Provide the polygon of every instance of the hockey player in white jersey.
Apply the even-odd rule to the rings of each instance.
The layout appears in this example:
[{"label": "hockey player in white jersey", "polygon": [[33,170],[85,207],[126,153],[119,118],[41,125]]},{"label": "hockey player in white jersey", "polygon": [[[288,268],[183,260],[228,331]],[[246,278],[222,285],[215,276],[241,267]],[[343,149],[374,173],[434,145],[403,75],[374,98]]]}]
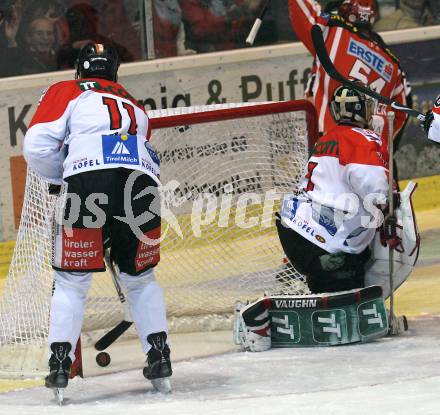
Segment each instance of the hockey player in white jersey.
[{"label": "hockey player in white jersey", "polygon": [[307,170],[302,182],[300,191],[285,198],[277,224],[280,241],[287,257],[297,270],[306,276],[308,285],[312,293],[334,292],[364,287],[364,267],[370,256],[369,246],[374,237],[378,223],[374,223],[374,218],[383,217],[375,206],[386,204],[388,188],[387,167],[387,154],[383,153],[381,138],[368,128],[374,108],[374,101],[362,94],[345,86],[340,86],[335,91],[330,105],[332,114],[338,125],[319,139],[313,150],[307,165]]},{"label": "hockey player in white jersey", "polygon": [[437,143],[440,143],[440,95],[436,101],[431,111],[426,114],[426,118],[423,124],[423,127],[429,139]]},{"label": "hockey player in white jersey", "polygon": [[[46,378],[46,387],[59,390],[66,387],[77,342],[80,335],[87,292],[94,272],[105,271],[103,256],[104,249],[111,248],[111,259],[118,265],[121,280],[126,291],[129,308],[147,359],[144,375],[157,387],[167,382],[172,373],[169,348],[167,344],[167,325],[163,291],[154,278],[154,268],[160,260],[160,240],[159,159],[149,144],[150,124],[144,109],[117,81],[119,60],[114,47],[99,44],[89,43],[80,51],[75,80],[60,82],[49,87],[41,99],[24,139],[24,155],[30,167],[50,183],[67,188],[67,198],[63,210],[64,220],[54,226],[52,261],[55,272],[54,290],[50,311],[49,344],[51,352],[49,362],[50,373]],[[127,201],[135,218],[147,213],[151,219],[138,226],[143,237],[138,239],[131,224],[123,220],[130,215],[126,213]]]}]

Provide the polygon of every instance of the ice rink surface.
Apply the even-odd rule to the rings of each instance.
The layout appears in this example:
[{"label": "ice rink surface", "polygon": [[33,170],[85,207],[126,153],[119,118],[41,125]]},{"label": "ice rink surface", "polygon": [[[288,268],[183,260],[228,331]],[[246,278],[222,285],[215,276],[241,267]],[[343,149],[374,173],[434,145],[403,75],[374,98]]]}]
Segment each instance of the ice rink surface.
[{"label": "ice rink surface", "polygon": [[410,321],[410,331],[398,337],[388,337],[372,343],[328,348],[290,349],[275,349],[261,353],[233,352],[211,357],[180,361],[174,364],[173,394],[166,396],[154,392],[139,370],[134,370],[72,381],[66,391],[66,400],[62,410],[57,406],[50,391],[41,387],[0,394],[0,413],[5,415],[66,414],[97,415],[102,414],[162,414],[167,415],[222,414],[226,415],[249,414],[310,414],[343,415],[378,414],[419,415],[440,414],[440,317],[427,317]]}]

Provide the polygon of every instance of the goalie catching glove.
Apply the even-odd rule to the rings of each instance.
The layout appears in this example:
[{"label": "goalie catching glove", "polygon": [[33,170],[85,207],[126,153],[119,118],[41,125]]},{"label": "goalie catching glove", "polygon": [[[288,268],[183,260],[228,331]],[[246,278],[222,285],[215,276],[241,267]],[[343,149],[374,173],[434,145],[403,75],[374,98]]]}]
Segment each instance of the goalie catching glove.
[{"label": "goalie catching glove", "polygon": [[271,347],[271,322],[269,314],[270,300],[264,301],[264,300],[246,304],[237,302],[235,307],[234,330],[234,343],[241,346],[243,350],[254,352],[268,351]]}]

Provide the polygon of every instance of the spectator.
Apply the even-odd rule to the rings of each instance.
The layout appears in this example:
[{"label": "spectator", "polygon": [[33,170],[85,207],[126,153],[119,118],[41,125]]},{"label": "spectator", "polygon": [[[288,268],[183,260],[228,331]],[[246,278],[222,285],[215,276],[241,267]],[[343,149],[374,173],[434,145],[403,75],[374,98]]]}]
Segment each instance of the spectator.
[{"label": "spectator", "polygon": [[226,32],[226,25],[225,18],[226,10],[223,2],[216,0],[188,0],[180,2],[182,10],[182,17],[185,25],[186,37],[186,46],[194,50],[199,53],[212,52],[219,49],[219,45],[223,38]]},{"label": "spectator", "polygon": [[259,7],[261,0],[253,0],[249,1],[239,0],[185,0],[180,2],[182,10],[182,17],[185,25],[186,35],[186,46],[199,52],[209,52],[232,49],[245,45],[245,39],[254,19],[257,7]]},{"label": "spectator", "polygon": [[24,35],[24,41],[19,43],[18,46],[8,48],[4,53],[4,58],[9,62],[14,63],[11,65],[2,65],[10,68],[2,68],[2,76],[11,76],[53,71],[59,69],[57,62],[56,53],[54,49],[55,39],[54,25],[52,21],[44,17],[33,20],[22,28]]},{"label": "spectator", "polygon": [[105,36],[114,44],[119,45],[125,49],[131,57],[130,60],[140,60],[142,56],[141,52],[140,31],[135,29],[133,22],[129,19],[124,2],[124,0],[105,0],[107,1],[98,2],[96,7],[99,13],[98,27],[97,28],[98,33],[105,33]]},{"label": "spectator", "polygon": [[31,22],[25,35],[26,42],[25,51],[22,61],[22,73],[26,74],[53,71],[58,69],[56,54],[54,49],[55,41],[55,36],[54,23],[49,19],[45,17],[35,19]]},{"label": "spectator", "polygon": [[17,35],[18,31],[21,21],[22,14],[19,8],[15,5],[13,0],[4,0],[0,2],[0,50],[17,46]]},{"label": "spectator", "polygon": [[440,1],[436,0],[432,0],[431,4],[430,5],[430,11],[433,17],[434,23],[435,24],[437,25],[440,24]]},{"label": "spectator", "polygon": [[37,18],[42,17],[47,18],[53,22],[55,31],[56,44],[60,46],[69,42],[69,29],[67,21],[64,16],[63,6],[56,0],[33,0],[26,9],[26,17],[31,21]]},{"label": "spectator", "polygon": [[77,3],[66,11],[66,18],[68,23],[70,35],[69,43],[60,50],[59,57],[59,62],[62,67],[73,67],[81,48],[90,42],[95,42],[112,45],[115,47],[122,62],[128,62],[133,60],[133,57],[128,50],[121,45],[111,41],[105,36],[98,33],[99,17],[99,13],[94,7],[87,3]]},{"label": "spectator", "polygon": [[254,22],[256,14],[262,2],[261,0],[229,0],[230,5],[226,13],[227,22],[230,26],[231,30],[229,34],[230,40],[233,44],[233,48],[245,47],[245,41]]},{"label": "spectator", "polygon": [[193,50],[185,48],[185,35],[182,20],[182,12],[179,4],[179,0],[153,0],[153,6],[152,10],[153,14],[153,24],[155,55],[156,58],[163,58],[197,53]]},{"label": "spectator", "polygon": [[17,50],[18,43],[17,39],[22,17],[21,7],[17,2],[5,0],[0,0],[0,58],[1,62],[9,62],[9,64],[0,65],[0,77],[15,76],[19,67],[14,59]]},{"label": "spectator", "polygon": [[404,29],[419,27],[422,18],[422,14],[424,7],[425,0],[400,0],[394,12],[385,17],[380,19],[374,24],[373,29],[375,31],[382,31]]}]

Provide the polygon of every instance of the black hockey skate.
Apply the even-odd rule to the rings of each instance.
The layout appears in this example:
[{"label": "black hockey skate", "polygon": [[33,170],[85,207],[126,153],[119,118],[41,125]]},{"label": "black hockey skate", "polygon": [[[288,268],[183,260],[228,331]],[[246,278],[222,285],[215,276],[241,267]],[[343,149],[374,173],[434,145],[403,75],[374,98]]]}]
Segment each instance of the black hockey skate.
[{"label": "black hockey skate", "polygon": [[57,343],[58,342],[50,344],[52,354],[49,360],[49,365],[50,373],[45,379],[45,386],[53,390],[55,397],[59,404],[62,404],[64,397],[64,390],[67,386],[72,362],[69,356],[69,354],[72,348],[71,344],[67,342]]},{"label": "black hockey skate", "polygon": [[152,346],[147,355],[147,366],[144,368],[143,373],[144,377],[150,380],[154,388],[158,391],[166,394],[171,392],[170,376],[172,375],[172,371],[170,357],[170,351],[169,347],[166,343],[167,336],[165,332],[151,333],[147,338],[147,340]]}]

